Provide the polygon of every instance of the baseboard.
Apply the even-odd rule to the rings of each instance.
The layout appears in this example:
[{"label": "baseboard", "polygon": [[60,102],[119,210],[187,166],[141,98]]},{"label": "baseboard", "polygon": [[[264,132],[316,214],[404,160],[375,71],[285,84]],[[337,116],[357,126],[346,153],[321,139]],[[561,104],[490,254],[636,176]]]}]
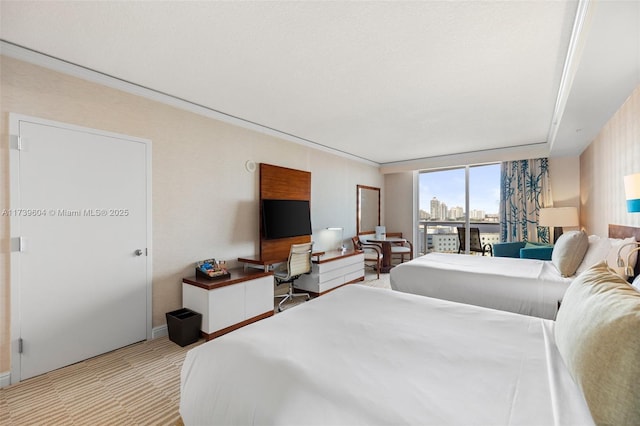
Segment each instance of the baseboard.
[{"label": "baseboard", "polygon": [[166,324],[161,326],[155,327],[152,330],[152,339],[155,339],[161,337],[168,336],[168,329]]},{"label": "baseboard", "polygon": [[9,386],[11,383],[11,373],[9,372],[2,372],[4,373],[0,373],[0,388],[3,388]]}]

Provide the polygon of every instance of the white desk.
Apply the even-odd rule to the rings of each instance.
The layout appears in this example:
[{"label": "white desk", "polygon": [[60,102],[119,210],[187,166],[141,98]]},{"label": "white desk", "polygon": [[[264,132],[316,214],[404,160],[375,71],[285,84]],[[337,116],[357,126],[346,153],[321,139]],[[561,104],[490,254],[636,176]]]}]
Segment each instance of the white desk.
[{"label": "white desk", "polygon": [[294,288],[316,295],[320,295],[344,285],[364,280],[364,254],[360,251],[355,251],[351,250],[343,252],[339,250],[329,251],[314,255],[312,261],[313,265],[311,274],[306,274],[299,277],[294,283]]}]

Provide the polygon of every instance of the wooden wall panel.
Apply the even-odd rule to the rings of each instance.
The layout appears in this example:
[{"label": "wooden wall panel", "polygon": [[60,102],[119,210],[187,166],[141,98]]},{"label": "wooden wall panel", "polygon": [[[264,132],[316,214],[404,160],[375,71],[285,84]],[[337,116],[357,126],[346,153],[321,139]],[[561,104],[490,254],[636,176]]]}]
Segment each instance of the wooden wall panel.
[{"label": "wooden wall panel", "polygon": [[307,243],[311,241],[311,235],[269,240],[263,239],[262,219],[262,199],[305,200],[310,201],[311,195],[311,173],[293,169],[261,163],[260,170],[260,258],[264,260],[287,260],[291,244]]},{"label": "wooden wall panel", "polygon": [[311,200],[311,173],[303,171],[261,163],[260,166],[260,193],[261,199]]}]

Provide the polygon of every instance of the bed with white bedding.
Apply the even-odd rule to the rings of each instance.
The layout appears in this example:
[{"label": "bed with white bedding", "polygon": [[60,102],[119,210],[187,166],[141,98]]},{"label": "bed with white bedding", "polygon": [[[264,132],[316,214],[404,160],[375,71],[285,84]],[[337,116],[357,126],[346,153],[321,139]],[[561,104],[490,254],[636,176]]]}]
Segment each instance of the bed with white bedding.
[{"label": "bed with white bedding", "polygon": [[190,350],[182,367],[180,413],[185,425],[303,424],[334,425],[417,424],[424,425],[590,425],[593,421],[583,395],[566,368],[554,342],[554,321],[354,284],[339,289],[265,320],[250,325]]},{"label": "bed with white bedding", "polygon": [[[408,293],[464,303],[549,319],[554,319],[567,288],[575,277],[604,259],[611,265],[616,265],[620,254],[625,261],[640,238],[640,228],[610,224],[609,237],[587,236],[585,232],[571,231],[563,234],[556,243],[551,261],[532,259],[476,256],[445,253],[430,253],[394,267],[389,275],[392,289]],[[640,274],[640,267],[634,255],[628,259],[636,274]]]},{"label": "bed with white bedding", "polygon": [[573,277],[563,278],[551,261],[500,257],[490,257],[444,253],[430,253],[392,268],[390,275],[390,283],[393,290],[480,306],[549,319],[555,319],[559,304]]}]

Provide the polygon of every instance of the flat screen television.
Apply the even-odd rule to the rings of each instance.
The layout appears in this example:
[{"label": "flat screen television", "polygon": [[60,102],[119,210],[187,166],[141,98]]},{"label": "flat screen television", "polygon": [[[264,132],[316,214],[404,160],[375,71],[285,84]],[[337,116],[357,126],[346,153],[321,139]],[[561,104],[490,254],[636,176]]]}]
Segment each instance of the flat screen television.
[{"label": "flat screen television", "polygon": [[266,239],[276,239],[307,235],[311,234],[310,206],[308,200],[292,200],[262,199],[262,223],[263,237]]}]

